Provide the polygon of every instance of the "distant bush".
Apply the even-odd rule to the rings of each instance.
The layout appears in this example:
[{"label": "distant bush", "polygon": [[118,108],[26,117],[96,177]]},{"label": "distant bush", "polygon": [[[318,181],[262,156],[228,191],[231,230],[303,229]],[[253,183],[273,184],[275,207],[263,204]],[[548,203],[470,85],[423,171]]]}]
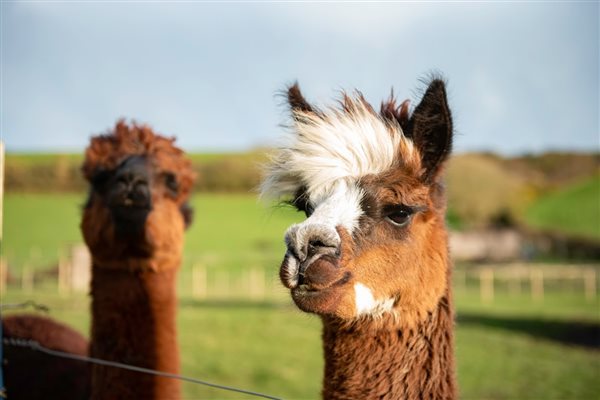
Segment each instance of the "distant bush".
[{"label": "distant bush", "polygon": [[87,186],[80,172],[80,166],[77,161],[68,155],[57,155],[54,157],[44,157],[34,161],[27,157],[12,156],[8,155],[6,160],[5,171],[5,187],[7,191],[59,192],[69,192],[85,190]]},{"label": "distant bush", "polygon": [[[492,154],[458,154],[451,158],[447,171],[447,182],[449,202],[448,222],[454,228],[466,228],[490,226],[504,226],[523,222],[526,208],[539,199],[576,180],[592,176],[600,171],[600,154],[570,154],[552,153],[536,156],[505,158]],[[83,158],[81,154],[9,155],[6,161],[6,190],[26,192],[86,192],[87,186],[79,171]],[[266,159],[267,149],[244,153],[216,154],[188,154],[198,175],[194,189],[205,192],[250,192],[258,187],[261,177],[261,165]]]},{"label": "distant bush", "polygon": [[195,188],[202,191],[217,192],[247,192],[253,190],[259,185],[261,177],[260,167],[257,160],[232,157],[220,159],[194,166],[198,174]]},{"label": "distant bush", "polygon": [[526,183],[503,168],[496,158],[479,154],[468,154],[452,158],[447,169],[447,183],[449,204],[455,219],[460,220],[461,226],[468,228],[481,227],[497,223],[505,225],[517,220],[529,201]]},{"label": "distant bush", "polygon": [[[81,192],[87,190],[87,182],[83,179],[80,169],[82,157],[74,155],[62,155],[58,154],[41,156],[23,155],[7,155],[5,170],[5,187],[8,192]],[[261,177],[260,164],[264,159],[264,153],[241,153],[239,154],[207,155],[191,155],[193,167],[197,174],[195,190],[217,192],[248,192],[257,187]]]},{"label": "distant bush", "polygon": [[543,191],[552,190],[556,188],[575,183],[592,175],[600,172],[600,153],[572,153],[550,152],[539,155],[526,155],[512,158],[500,159],[500,161],[509,171],[526,179],[530,184],[534,184]]}]

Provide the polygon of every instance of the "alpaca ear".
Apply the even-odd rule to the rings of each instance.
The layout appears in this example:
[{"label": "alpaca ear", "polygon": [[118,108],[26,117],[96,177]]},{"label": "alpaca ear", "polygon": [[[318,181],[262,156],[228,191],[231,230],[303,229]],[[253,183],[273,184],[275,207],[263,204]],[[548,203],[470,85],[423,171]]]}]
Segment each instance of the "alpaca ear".
[{"label": "alpaca ear", "polygon": [[421,154],[422,162],[424,169],[423,180],[427,183],[434,181],[441,169],[441,167],[451,151],[452,145],[452,137],[453,131],[451,113],[448,105],[444,81],[435,78],[429,85],[421,101],[416,107],[411,117],[410,124],[410,135],[414,143]]},{"label": "alpaca ear", "polygon": [[292,113],[295,113],[296,111],[309,112],[314,112],[313,107],[306,101],[301,92],[297,82],[292,85],[292,86],[288,88],[287,94],[288,102],[290,106]]}]

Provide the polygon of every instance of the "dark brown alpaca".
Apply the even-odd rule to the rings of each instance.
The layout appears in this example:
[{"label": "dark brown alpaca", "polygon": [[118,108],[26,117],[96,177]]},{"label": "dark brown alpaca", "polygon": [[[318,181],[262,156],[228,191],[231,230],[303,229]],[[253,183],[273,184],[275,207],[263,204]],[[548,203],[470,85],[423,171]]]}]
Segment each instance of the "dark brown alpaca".
[{"label": "dark brown alpaca", "polygon": [[287,251],[280,270],[281,279],[299,308],[322,317],[325,370],[322,395],[326,399],[453,399],[457,397],[453,351],[453,317],[449,261],[445,216],[446,203],[442,181],[443,166],[451,150],[452,124],[444,83],[436,78],[429,85],[419,105],[409,114],[407,101],[397,107],[393,97],[383,103],[379,114],[358,93],[353,97],[344,95],[340,108],[316,109],[304,99],[296,84],[289,89],[288,98],[294,120],[289,143],[279,151],[270,166],[262,188],[264,194],[276,197],[288,197],[299,210],[306,212],[308,219],[287,229],[285,237]]},{"label": "dark brown alpaca", "polygon": [[[42,353],[38,351],[6,344],[3,348],[3,368],[7,399],[57,399],[80,400],[89,399],[90,391],[88,365],[84,362],[60,358]],[[3,317],[2,321],[3,337],[9,339],[33,340],[47,348],[81,356],[88,356],[88,342],[81,334],[69,327],[46,317],[28,314],[16,314]]]},{"label": "dark brown alpaca", "polygon": [[[189,160],[184,157],[183,151],[173,145],[174,140],[158,136],[148,127],[133,124],[129,126],[121,120],[112,132],[93,138],[86,152],[83,172],[90,185],[89,197],[84,210],[81,228],[86,243],[92,255],[92,305],[91,356],[171,373],[179,373],[179,356],[176,331],[176,275],[181,262],[184,230],[191,217],[191,211],[187,204],[194,177]],[[175,380],[103,366],[92,366],[92,399],[175,399],[180,397],[180,383]]]}]

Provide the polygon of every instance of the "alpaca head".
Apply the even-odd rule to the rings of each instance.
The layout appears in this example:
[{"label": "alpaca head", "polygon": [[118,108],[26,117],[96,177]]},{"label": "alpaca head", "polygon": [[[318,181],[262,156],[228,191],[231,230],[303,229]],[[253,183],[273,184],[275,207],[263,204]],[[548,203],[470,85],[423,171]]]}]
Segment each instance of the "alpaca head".
[{"label": "alpaca head", "polygon": [[144,261],[171,253],[180,255],[183,242],[183,230],[191,223],[192,211],[187,202],[191,191],[194,177],[190,162],[184,155],[183,151],[174,146],[174,140],[157,135],[147,126],[133,124],[129,125],[120,120],[112,132],[94,137],[86,151],[82,169],[85,178],[90,184],[89,196],[85,206],[81,227],[86,242],[95,260],[102,265],[126,265],[129,259],[131,268],[155,268],[155,265],[148,265]]},{"label": "alpaca head", "polygon": [[281,281],[288,287],[297,306],[305,311],[349,321],[389,314],[399,321],[411,325],[426,317],[436,306],[447,289],[448,256],[445,226],[445,199],[441,182],[442,167],[451,149],[452,125],[444,83],[436,78],[429,85],[419,105],[410,114],[407,101],[397,106],[393,96],[383,104],[378,114],[358,92],[353,96],[344,95],[339,108],[317,109],[304,99],[297,85],[288,88],[288,98],[292,115],[292,131],[287,144],[280,149],[269,166],[262,187],[262,194],[278,198],[287,197],[297,209],[306,213],[307,219],[290,227],[285,234],[286,252],[280,271]]}]

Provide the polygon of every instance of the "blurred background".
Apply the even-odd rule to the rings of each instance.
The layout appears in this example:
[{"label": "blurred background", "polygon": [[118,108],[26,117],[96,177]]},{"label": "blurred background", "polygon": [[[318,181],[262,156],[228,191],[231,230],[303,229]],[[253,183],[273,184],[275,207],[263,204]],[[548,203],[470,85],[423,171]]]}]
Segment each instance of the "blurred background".
[{"label": "blurred background", "polygon": [[[597,2],[457,3],[367,3],[25,2],[1,2],[0,132],[6,148],[0,286],[2,304],[32,300],[50,307],[50,315],[87,334],[89,327],[89,260],[78,228],[87,189],[79,169],[89,137],[109,130],[120,117],[148,124],[164,135],[173,136],[190,157],[198,174],[193,201],[196,220],[186,236],[184,264],[179,277],[179,333],[184,375],[295,399],[318,398],[323,367],[319,318],[298,312],[278,280],[278,265],[284,253],[284,229],[304,216],[289,208],[258,202],[256,192],[263,163],[284,132],[288,115],[280,92],[297,79],[309,101],[324,105],[340,97],[340,90],[360,90],[376,106],[394,90],[399,99],[418,101],[428,74],[441,73],[447,79],[456,130],[454,155],[447,168],[448,217],[455,268],[453,279],[457,312],[456,347],[461,398],[469,399],[597,399],[600,388],[600,154],[599,107],[599,6]],[[184,384],[185,398],[240,398],[212,389]]]}]

